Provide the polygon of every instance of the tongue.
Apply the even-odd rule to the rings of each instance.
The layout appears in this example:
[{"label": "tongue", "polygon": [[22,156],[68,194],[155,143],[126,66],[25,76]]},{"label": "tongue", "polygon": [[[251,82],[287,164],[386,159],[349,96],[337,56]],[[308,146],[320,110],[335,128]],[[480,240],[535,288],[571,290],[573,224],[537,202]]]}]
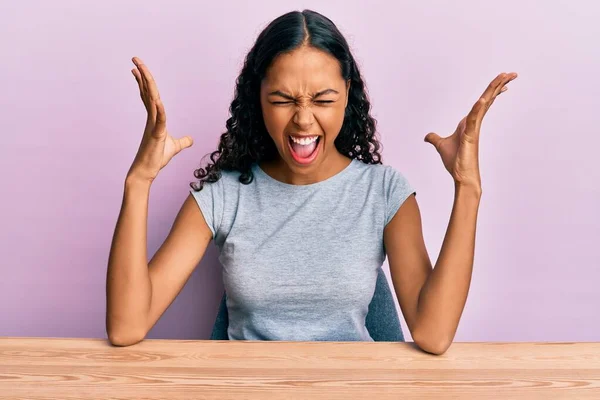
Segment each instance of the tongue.
[{"label": "tongue", "polygon": [[317,144],[317,140],[307,145],[303,145],[293,142],[291,144],[294,151],[298,156],[302,158],[306,158],[312,154],[316,148]]}]

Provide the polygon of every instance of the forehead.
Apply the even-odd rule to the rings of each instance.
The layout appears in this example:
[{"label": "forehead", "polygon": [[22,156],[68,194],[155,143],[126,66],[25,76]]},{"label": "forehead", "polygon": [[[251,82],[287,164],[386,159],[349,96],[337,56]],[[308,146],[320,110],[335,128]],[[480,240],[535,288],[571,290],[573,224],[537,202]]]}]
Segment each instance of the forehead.
[{"label": "forehead", "polygon": [[343,85],[344,81],[341,72],[339,63],[337,59],[329,54],[320,50],[309,47],[303,47],[290,53],[279,55],[273,62],[267,71],[265,78],[263,82],[263,87],[273,88],[275,87],[291,91],[314,90],[319,90],[323,86],[333,87]]}]

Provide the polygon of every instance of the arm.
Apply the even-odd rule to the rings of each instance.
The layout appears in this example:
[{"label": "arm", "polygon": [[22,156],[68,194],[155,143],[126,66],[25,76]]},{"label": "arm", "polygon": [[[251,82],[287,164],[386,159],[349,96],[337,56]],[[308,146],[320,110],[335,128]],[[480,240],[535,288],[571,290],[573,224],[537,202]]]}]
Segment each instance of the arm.
[{"label": "arm", "polygon": [[482,190],[479,169],[479,149],[480,129],[483,118],[497,97],[508,89],[506,85],[517,77],[516,73],[500,73],[488,86],[466,117],[461,120],[453,134],[444,138],[433,132],[428,133],[424,140],[434,145],[441,157],[444,165],[455,181],[454,203],[447,230],[436,266],[433,271],[423,242],[420,217],[416,201],[412,196],[402,205],[384,232],[385,246],[390,249],[389,262],[396,293],[415,343],[424,350],[436,354],[443,354],[451,344],[466,302],[472,275],[477,217]]},{"label": "arm", "polygon": [[480,190],[457,186],[455,190],[454,202],[448,227],[436,265],[420,292],[418,303],[419,315],[419,323],[415,335],[424,343],[429,343],[439,352],[444,353],[452,342],[458,327],[459,321],[465,306],[471,281],[474,257],[477,217],[481,194]]},{"label": "arm", "polygon": [[123,203],[116,226],[109,257],[106,288],[107,298],[106,327],[109,340],[113,345],[125,346],[133,344],[142,340],[179,293],[202,258],[212,235],[196,202],[190,194],[182,206],[166,239],[148,264],[147,259],[147,220],[150,183],[140,180],[128,178],[125,184]]},{"label": "arm", "polygon": [[457,329],[466,301],[471,279],[474,253],[476,223],[481,191],[456,186],[454,204],[446,234],[439,257],[433,269],[424,243],[420,213],[415,196],[410,196],[400,208],[385,229],[384,238],[393,284],[404,316],[414,341],[422,349],[434,354],[443,354],[451,344]]}]

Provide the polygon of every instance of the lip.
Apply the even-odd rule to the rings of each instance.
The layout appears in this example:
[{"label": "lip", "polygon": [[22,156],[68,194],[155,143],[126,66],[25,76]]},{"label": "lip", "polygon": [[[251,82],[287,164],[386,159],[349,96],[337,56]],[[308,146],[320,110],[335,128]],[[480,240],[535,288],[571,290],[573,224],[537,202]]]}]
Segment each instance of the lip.
[{"label": "lip", "polygon": [[304,133],[291,133],[287,135],[289,136],[300,137],[300,138],[311,137],[318,136],[316,137],[320,137],[323,136],[318,134]]},{"label": "lip", "polygon": [[[310,134],[312,135],[296,135],[302,137],[307,137],[318,136],[318,142],[317,147],[310,158],[304,162],[299,160],[294,157],[289,137],[286,141],[288,148],[288,150],[290,153],[291,158],[298,164],[304,166],[312,164],[312,162],[316,159],[319,154],[321,150],[323,145],[322,142],[322,136],[320,135],[316,135]],[[296,136],[291,134],[290,134],[290,136]]]}]

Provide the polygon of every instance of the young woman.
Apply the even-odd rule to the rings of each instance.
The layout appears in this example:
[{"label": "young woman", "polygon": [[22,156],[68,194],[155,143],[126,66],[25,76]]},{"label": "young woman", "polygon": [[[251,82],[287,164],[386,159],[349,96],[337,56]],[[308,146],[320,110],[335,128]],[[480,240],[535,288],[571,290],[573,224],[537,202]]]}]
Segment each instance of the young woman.
[{"label": "young woman", "polygon": [[178,294],[213,240],[219,249],[229,314],[228,338],[235,340],[348,341],[372,341],[364,321],[374,290],[378,270],[388,256],[393,285],[413,340],[421,349],[438,355],[446,351],[453,339],[468,295],[473,261],[477,213],[482,192],[478,164],[478,143],[482,119],[494,100],[517,74],[501,74],[494,79],[452,135],[443,138],[432,132],[424,138],[436,148],[455,183],[454,205],[440,255],[434,269],[424,244],[420,214],[413,188],[399,171],[382,164],[380,147],[363,80],[347,43],[332,21],[314,11],[290,12],[272,21],[261,33],[246,58],[239,76],[225,131],[207,166],[194,171],[197,179],[179,212],[167,238],[148,264],[146,252],[148,196],[153,180],[174,155],[193,144],[190,137],[175,139],[168,133],[165,110],[149,68],[137,57],[133,69],[148,116],[140,147],[125,180],[123,203],[114,234],[107,274],[107,330],[110,343],[126,346],[141,341]]}]

